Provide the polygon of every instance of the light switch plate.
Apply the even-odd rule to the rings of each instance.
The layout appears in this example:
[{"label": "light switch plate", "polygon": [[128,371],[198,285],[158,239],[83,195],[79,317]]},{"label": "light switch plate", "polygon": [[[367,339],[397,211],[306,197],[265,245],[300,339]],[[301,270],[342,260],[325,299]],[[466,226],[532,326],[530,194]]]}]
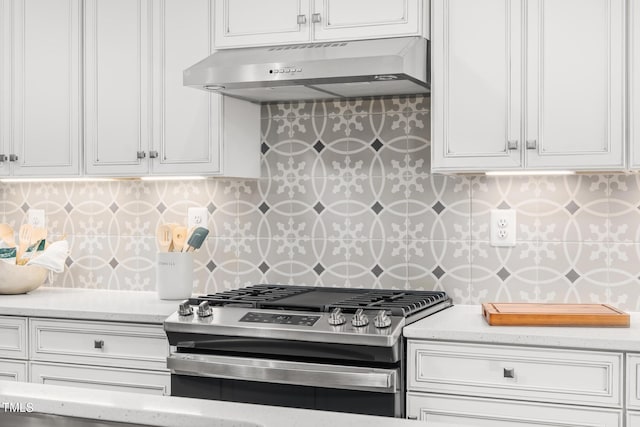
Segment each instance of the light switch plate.
[{"label": "light switch plate", "polygon": [[514,209],[496,209],[491,210],[490,229],[490,242],[491,246],[500,247],[512,247],[516,245],[516,213]]}]

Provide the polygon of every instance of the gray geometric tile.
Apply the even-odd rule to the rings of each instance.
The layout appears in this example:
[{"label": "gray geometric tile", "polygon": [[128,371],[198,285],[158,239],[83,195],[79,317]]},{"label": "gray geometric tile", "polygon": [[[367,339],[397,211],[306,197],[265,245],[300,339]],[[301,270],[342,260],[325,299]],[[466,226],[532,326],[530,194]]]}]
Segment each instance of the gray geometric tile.
[{"label": "gray geometric tile", "polygon": [[580,276],[575,270],[571,269],[565,276],[571,283],[574,283]]},{"label": "gray geometric tile", "polygon": [[572,199],[565,207],[565,209],[571,213],[571,215],[575,214],[575,212],[580,208]]}]

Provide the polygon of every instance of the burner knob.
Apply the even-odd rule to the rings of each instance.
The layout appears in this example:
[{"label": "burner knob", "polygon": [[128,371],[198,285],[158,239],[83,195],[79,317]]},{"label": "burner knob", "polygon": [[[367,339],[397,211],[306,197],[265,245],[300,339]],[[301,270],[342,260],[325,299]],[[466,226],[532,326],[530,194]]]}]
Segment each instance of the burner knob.
[{"label": "burner knob", "polygon": [[342,324],[346,323],[346,319],[340,308],[335,308],[330,314],[328,319],[328,323],[331,325],[336,326],[342,325]]},{"label": "burner knob", "polygon": [[374,324],[376,328],[380,328],[380,329],[389,327],[392,323],[391,319],[387,314],[385,310],[380,310],[377,314],[374,319]]},{"label": "burner knob", "polygon": [[351,322],[354,327],[362,327],[368,325],[369,321],[367,316],[364,313],[362,309],[358,309],[353,316]]},{"label": "burner knob", "polygon": [[189,316],[193,314],[193,311],[191,306],[190,305],[188,300],[184,300],[179,306],[178,311],[179,316]]},{"label": "burner knob", "polygon": [[199,304],[197,314],[199,318],[208,317],[212,315],[212,310],[207,301],[203,301],[203,302]]}]

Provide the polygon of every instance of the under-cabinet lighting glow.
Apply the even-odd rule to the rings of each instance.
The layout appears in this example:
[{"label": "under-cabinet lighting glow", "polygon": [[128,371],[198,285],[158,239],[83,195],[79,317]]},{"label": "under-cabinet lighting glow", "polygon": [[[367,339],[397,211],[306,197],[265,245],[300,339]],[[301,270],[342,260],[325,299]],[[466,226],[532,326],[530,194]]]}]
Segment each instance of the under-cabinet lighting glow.
[{"label": "under-cabinet lighting glow", "polygon": [[144,177],[140,177],[141,180],[150,181],[172,181],[193,180],[204,180],[207,178],[203,176],[146,176]]},{"label": "under-cabinet lighting glow", "polygon": [[7,183],[36,183],[59,182],[100,182],[113,181],[118,180],[113,178],[107,178],[85,177],[76,177],[74,178],[10,178],[0,179],[0,182]]},{"label": "under-cabinet lighting glow", "polygon": [[568,171],[558,170],[560,171],[552,170],[547,171],[545,170],[532,170],[530,171],[490,171],[485,173],[485,175],[490,176],[521,176],[544,175],[574,175],[576,171]]}]

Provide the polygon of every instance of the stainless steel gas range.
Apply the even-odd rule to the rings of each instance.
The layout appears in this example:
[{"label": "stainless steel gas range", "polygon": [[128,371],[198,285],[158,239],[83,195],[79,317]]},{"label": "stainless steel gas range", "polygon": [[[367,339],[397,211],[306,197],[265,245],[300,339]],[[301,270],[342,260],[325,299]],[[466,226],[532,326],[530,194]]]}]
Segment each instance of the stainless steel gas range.
[{"label": "stainless steel gas range", "polygon": [[452,305],[450,298],[444,292],[338,288],[276,285],[257,285],[191,299],[180,304],[179,309],[165,321],[164,326],[171,348],[167,363],[171,373],[172,395],[178,396],[388,416],[403,417],[405,408],[405,344],[402,334],[402,327]]}]

